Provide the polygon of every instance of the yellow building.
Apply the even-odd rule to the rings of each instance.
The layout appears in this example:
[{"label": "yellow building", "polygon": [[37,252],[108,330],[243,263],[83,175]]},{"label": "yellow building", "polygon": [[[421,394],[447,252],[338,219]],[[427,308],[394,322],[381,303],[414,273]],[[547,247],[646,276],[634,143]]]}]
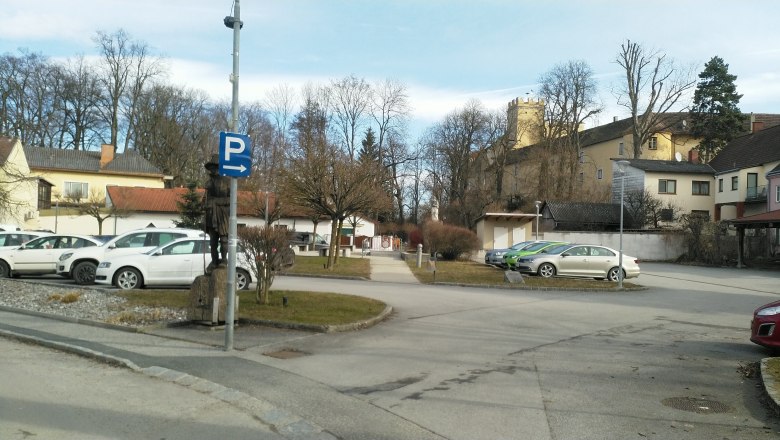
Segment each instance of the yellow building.
[{"label": "yellow building", "polygon": [[24,146],[24,153],[27,159],[30,174],[44,179],[52,184],[50,199],[61,202],[74,202],[92,200],[105,200],[107,185],[132,186],[154,188],[164,188],[166,178],[161,171],[135,151],[127,151],[118,155],[113,145],[102,145],[100,152]]},{"label": "yellow building", "polygon": [[13,224],[25,229],[34,228],[38,213],[38,186],[45,188],[51,185],[44,180],[39,184],[37,178],[31,176],[30,171],[21,142],[15,138],[0,138],[0,190],[3,194],[3,202],[0,208],[0,224]]}]

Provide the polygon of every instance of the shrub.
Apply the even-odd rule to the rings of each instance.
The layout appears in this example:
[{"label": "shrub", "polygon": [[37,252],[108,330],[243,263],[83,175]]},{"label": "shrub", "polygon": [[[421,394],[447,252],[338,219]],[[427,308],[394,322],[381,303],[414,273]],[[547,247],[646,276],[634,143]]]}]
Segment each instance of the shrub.
[{"label": "shrub", "polygon": [[423,231],[419,228],[415,228],[414,230],[410,231],[409,235],[408,250],[415,251],[417,250],[417,245],[424,243]]},{"label": "shrub", "polygon": [[447,224],[436,221],[429,221],[424,226],[423,234],[425,248],[432,254],[440,255],[443,260],[453,260],[469,257],[471,253],[479,248],[479,240],[475,233],[465,228]]}]

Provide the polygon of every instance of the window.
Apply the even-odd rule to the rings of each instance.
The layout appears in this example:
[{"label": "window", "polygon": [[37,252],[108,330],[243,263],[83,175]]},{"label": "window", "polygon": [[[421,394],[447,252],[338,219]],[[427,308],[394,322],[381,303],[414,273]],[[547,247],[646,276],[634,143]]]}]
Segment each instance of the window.
[{"label": "window", "polygon": [[601,180],[602,178],[603,180],[603,169],[598,169],[597,172],[597,179]]},{"label": "window", "polygon": [[705,210],[692,210],[691,212],[691,216],[693,216],[704,219],[709,219],[710,214],[709,211]]},{"label": "window", "polygon": [[623,156],[624,154],[624,142],[620,142],[619,145],[619,150],[618,154],[619,156]]},{"label": "window", "polygon": [[65,182],[64,187],[64,194],[63,194],[66,199],[79,199],[88,197],[88,184],[80,182]]},{"label": "window", "polygon": [[731,179],[731,190],[738,190],[738,176],[733,176]]},{"label": "window", "polygon": [[648,149],[651,150],[657,150],[657,137],[653,136],[654,137],[650,137],[648,141]]},{"label": "window", "polygon": [[658,190],[659,194],[676,194],[676,180],[659,179],[659,188]]},{"label": "window", "polygon": [[674,219],[674,210],[669,208],[663,208],[665,209],[660,209],[659,213],[659,217],[661,221],[673,221]]},{"label": "window", "polygon": [[776,187],[776,202],[780,203],[780,185],[779,185],[777,186]]},{"label": "window", "polygon": [[709,195],[710,191],[709,182],[707,181],[692,181],[692,195]]},{"label": "window", "polygon": [[723,180],[721,177],[718,181],[718,192],[723,192]]},{"label": "window", "polygon": [[39,180],[38,187],[38,209],[51,209],[51,185],[42,180]]}]

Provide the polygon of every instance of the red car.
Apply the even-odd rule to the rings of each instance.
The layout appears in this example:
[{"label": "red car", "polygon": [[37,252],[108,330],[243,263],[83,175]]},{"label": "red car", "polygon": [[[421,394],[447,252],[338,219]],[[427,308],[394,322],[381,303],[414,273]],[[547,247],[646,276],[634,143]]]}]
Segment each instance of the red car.
[{"label": "red car", "polygon": [[754,311],[753,318],[751,322],[751,335],[750,340],[759,345],[772,348],[780,348],[780,300],[764,305],[758,308]]}]

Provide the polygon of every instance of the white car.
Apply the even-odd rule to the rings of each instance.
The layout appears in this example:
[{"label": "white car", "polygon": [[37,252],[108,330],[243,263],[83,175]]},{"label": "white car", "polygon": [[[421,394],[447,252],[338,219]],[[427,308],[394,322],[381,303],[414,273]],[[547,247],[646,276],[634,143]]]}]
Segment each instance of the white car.
[{"label": "white car", "polygon": [[14,249],[31,240],[39,237],[52,235],[52,233],[35,231],[0,231],[0,250],[5,249]]},{"label": "white car", "polygon": [[96,248],[102,243],[98,240],[88,236],[69,234],[55,234],[36,238],[18,247],[0,250],[0,277],[6,277],[24,275],[34,275],[55,274],[58,261],[61,254],[72,249],[81,249]]},{"label": "white car", "polygon": [[[100,262],[95,273],[95,283],[113,285],[121,289],[129,290],[150,286],[180,286],[191,285],[196,277],[205,273],[205,269],[211,261],[209,239],[191,238],[182,238],[158,247],[144,253],[110,257]],[[236,290],[247,289],[252,281],[250,270],[242,253],[237,251],[236,284]]]},{"label": "white car", "polygon": [[95,279],[95,271],[100,261],[122,255],[143,253],[156,247],[170,242],[179,238],[190,237],[196,238],[207,236],[202,230],[175,228],[147,228],[131,231],[117,236],[97,247],[86,249],[79,249],[63,253],[60,257],[56,270],[57,274],[74,280],[76,284],[83,285],[93,284]]}]

